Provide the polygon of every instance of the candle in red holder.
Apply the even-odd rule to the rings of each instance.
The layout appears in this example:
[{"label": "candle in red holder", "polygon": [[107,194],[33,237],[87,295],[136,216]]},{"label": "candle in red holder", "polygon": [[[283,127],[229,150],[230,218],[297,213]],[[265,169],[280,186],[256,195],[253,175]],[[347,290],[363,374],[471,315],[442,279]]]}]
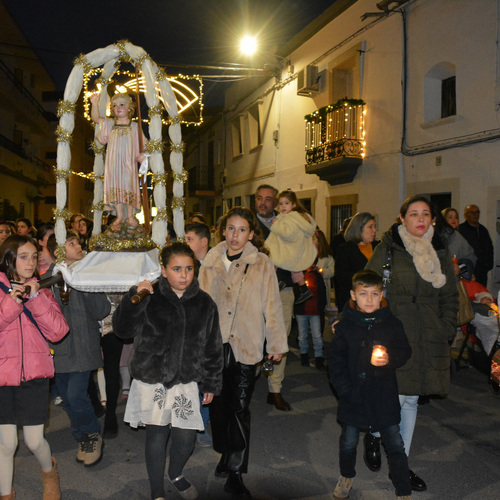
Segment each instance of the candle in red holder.
[{"label": "candle in red holder", "polygon": [[387,357],[387,348],[381,345],[374,345],[373,347],[371,359],[371,364],[375,366],[379,366],[380,365],[379,361],[386,361]]}]

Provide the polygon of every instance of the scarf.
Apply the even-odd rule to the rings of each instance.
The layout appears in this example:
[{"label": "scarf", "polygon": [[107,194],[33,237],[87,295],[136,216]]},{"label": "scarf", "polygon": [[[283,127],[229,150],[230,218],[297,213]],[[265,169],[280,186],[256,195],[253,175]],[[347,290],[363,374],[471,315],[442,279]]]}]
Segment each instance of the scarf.
[{"label": "scarf", "polygon": [[432,244],[432,240],[434,233],[434,229],[431,225],[427,232],[420,238],[410,235],[407,231],[405,225],[398,225],[398,231],[406,250],[412,257],[416,269],[421,278],[432,284],[434,288],[440,288],[444,286],[446,282],[446,277],[441,271],[441,267],[439,259],[435,250]]}]

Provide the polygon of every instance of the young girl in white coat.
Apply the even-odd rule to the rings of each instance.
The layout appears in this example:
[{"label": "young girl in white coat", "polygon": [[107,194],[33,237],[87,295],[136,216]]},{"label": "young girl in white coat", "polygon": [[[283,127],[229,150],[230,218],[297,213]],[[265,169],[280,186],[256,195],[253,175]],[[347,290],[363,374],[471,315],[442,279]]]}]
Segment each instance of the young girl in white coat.
[{"label": "young girl in white coat", "polygon": [[23,426],[24,442],[37,459],[41,467],[44,487],[43,500],[56,500],[60,498],[59,478],[55,460],[51,455],[50,447],[44,436],[44,426],[48,419],[49,381],[54,375],[54,366],[46,338],[54,342],[62,339],[68,331],[68,326],[54,298],[48,289],[40,290],[36,280],[38,259],[37,250],[29,236],[12,235],[6,240],[0,250],[0,500],[12,500],[16,497],[12,486],[13,478],[14,454],[18,445],[17,426]]},{"label": "young girl in white coat", "polygon": [[297,199],[295,192],[288,190],[278,193],[278,207],[280,214],[273,220],[269,235],[265,243],[270,252],[270,258],[275,266],[292,272],[292,280],[300,287],[300,294],[294,304],[303,303],[312,297],[312,292],[308,290],[303,271],[313,264],[317,256],[317,250],[312,239],[316,229],[316,223]]},{"label": "young girl in white coat", "polygon": [[220,461],[215,470],[215,477],[228,477],[224,489],[233,498],[252,498],[242,480],[242,473],[247,473],[250,432],[250,415],[249,406],[254,387],[256,366],[263,358],[265,340],[269,360],[279,362],[283,354],[288,351],[287,339],[277,279],[273,264],[265,254],[259,251],[262,247],[259,225],[253,213],[248,208],[234,207],[226,215],[221,223],[222,233],[225,239],[208,253],[200,270],[200,287],[210,294],[218,306],[224,351],[223,385],[220,396],[215,397],[209,408],[214,450],[222,454]]}]

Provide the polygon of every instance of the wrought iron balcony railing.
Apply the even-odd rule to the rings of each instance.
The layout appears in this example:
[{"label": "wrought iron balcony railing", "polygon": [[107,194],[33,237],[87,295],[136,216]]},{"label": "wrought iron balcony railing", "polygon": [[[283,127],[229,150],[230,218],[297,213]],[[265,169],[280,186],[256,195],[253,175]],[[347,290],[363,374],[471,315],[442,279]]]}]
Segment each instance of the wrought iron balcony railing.
[{"label": "wrought iron balcony railing", "polygon": [[[364,127],[365,103],[358,99],[344,99],[319,109],[305,117],[305,148],[306,172],[318,175],[332,184],[351,181],[364,157]],[[353,174],[351,179],[346,181],[345,169],[346,165]]]}]

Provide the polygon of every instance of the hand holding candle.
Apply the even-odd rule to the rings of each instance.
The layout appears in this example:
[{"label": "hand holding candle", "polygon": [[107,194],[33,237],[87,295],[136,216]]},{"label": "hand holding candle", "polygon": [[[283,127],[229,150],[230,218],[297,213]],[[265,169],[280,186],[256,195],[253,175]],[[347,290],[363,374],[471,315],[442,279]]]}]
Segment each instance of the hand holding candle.
[{"label": "hand holding candle", "polygon": [[374,345],[373,347],[371,359],[371,364],[375,366],[384,366],[388,363],[389,359],[386,347],[385,347],[381,345]]}]

